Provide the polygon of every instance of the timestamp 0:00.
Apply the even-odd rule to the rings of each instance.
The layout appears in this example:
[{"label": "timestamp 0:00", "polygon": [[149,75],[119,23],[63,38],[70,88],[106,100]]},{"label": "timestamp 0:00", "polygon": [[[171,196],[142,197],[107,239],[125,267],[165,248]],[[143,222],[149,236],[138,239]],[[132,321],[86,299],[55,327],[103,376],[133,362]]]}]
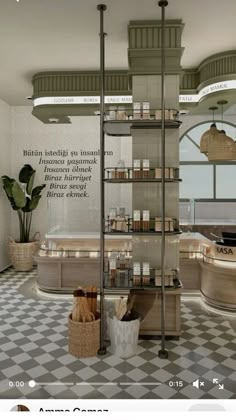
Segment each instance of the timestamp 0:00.
[{"label": "timestamp 0:00", "polygon": [[9,387],[12,387],[10,388],[14,387],[19,388],[24,387],[25,384],[24,381],[9,381]]}]

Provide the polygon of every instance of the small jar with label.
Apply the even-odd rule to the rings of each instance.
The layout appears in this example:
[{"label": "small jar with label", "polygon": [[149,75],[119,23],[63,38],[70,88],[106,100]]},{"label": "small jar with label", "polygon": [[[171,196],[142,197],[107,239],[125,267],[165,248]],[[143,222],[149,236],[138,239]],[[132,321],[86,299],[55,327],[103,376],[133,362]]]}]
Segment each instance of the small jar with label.
[{"label": "small jar with label", "polygon": [[134,210],[133,215],[133,230],[136,231],[141,231],[141,223],[140,210]]},{"label": "small jar with label", "polygon": [[112,255],[109,261],[109,274],[111,287],[115,287],[116,285],[117,266],[117,260],[115,255]]},{"label": "small jar with label", "polygon": [[142,172],[143,178],[149,178],[150,170],[150,161],[148,159],[144,159],[143,161]]},{"label": "small jar with label", "polygon": [[133,286],[140,286],[141,284],[141,266],[139,262],[134,262],[133,265]]},{"label": "small jar with label", "polygon": [[119,258],[119,269],[121,270],[125,270],[126,268],[126,262],[125,253],[120,253]]},{"label": "small jar with label", "polygon": [[134,160],[133,163],[133,178],[136,179],[141,178],[141,173],[142,175],[141,168],[141,164],[140,160]]},{"label": "small jar with label", "polygon": [[150,283],[150,263],[146,262],[144,262],[143,265],[143,273],[142,277],[143,285],[149,285]]},{"label": "small jar with label", "polygon": [[149,231],[150,229],[150,211],[148,210],[143,210],[142,228],[143,231]]},{"label": "small jar with label", "polygon": [[108,229],[111,230],[114,226],[115,220],[116,222],[117,214],[117,209],[115,208],[111,208],[109,209],[108,224]]},{"label": "small jar with label", "polygon": [[116,114],[117,120],[124,120],[128,119],[127,114],[125,110],[125,107],[123,107],[119,106]]},{"label": "small jar with label", "polygon": [[142,105],[143,105],[142,108],[142,118],[145,119],[150,119],[150,102],[146,101],[144,101]]},{"label": "small jar with label", "polygon": [[117,170],[116,168],[117,177],[118,179],[122,179],[126,178],[126,172],[127,172],[125,168],[125,164],[124,160],[119,160],[117,164]]},{"label": "small jar with label", "polygon": [[110,106],[109,109],[109,119],[111,120],[115,120],[116,118],[116,113],[117,107],[115,106]]},{"label": "small jar with label", "polygon": [[141,103],[139,102],[133,102],[133,118],[136,119],[141,119]]}]

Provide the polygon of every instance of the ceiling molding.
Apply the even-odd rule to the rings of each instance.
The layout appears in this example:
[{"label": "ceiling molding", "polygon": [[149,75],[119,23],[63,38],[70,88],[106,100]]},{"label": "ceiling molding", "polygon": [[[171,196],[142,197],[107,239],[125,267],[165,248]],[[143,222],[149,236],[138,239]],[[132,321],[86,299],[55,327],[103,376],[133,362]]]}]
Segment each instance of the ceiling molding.
[{"label": "ceiling molding", "polygon": [[[33,99],[51,97],[71,97],[76,96],[84,97],[99,96],[100,92],[100,75],[99,71],[54,71],[50,72],[43,72],[35,74],[32,80],[33,88]],[[236,51],[229,51],[211,56],[203,61],[196,69],[181,70],[180,95],[195,95],[202,90],[218,82],[236,80]],[[95,111],[99,109],[98,103],[93,104],[89,101],[82,103],[73,105],[69,104],[43,105],[35,106],[32,113],[43,122],[48,122],[48,118],[60,114],[60,121],[64,123],[63,115],[93,115]],[[130,70],[114,70],[112,71],[106,71],[105,80],[105,90],[106,94],[115,97],[132,95],[132,79]],[[132,59],[138,60],[140,53],[141,65],[144,66],[145,59],[154,61],[160,60],[159,51],[155,50],[155,58],[152,54],[152,51],[144,49],[143,51],[137,50],[134,53]],[[171,69],[178,70],[178,64],[175,66],[179,58],[179,46],[178,49],[169,49],[169,60],[173,59],[173,65]],[[133,67],[133,74],[141,74],[144,69],[146,74],[151,74],[149,64],[146,69],[140,67],[140,73],[138,66]],[[214,95],[214,89],[207,91],[206,96]],[[120,104],[119,100],[114,100],[114,104]],[[71,106],[71,114],[67,111],[69,106]],[[197,105],[192,103],[188,106],[196,107]],[[203,96],[203,101],[207,98]],[[228,89],[227,85],[224,89]]]},{"label": "ceiling molding", "polygon": [[[33,98],[45,96],[53,96],[86,95],[97,95],[100,91],[100,75],[99,71],[58,71],[56,72],[43,72],[35,74],[32,80],[33,88]],[[129,86],[129,80],[128,71],[107,71],[105,78],[105,90],[107,95],[131,95],[131,90]]]},{"label": "ceiling molding", "polygon": [[[161,63],[162,47],[161,43],[162,23],[160,19],[155,21],[131,21],[128,26],[128,52],[129,74],[132,75],[138,75],[161,74]],[[165,62],[166,74],[177,74],[181,73],[181,67],[180,62],[184,50],[181,46],[181,37],[184,25],[181,20],[165,20]]]}]

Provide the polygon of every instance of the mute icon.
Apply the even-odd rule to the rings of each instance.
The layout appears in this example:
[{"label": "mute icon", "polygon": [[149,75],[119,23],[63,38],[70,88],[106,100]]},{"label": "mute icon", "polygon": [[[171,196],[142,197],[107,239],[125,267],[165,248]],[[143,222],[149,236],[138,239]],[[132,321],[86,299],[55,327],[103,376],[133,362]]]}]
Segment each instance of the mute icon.
[{"label": "mute icon", "polygon": [[197,380],[193,382],[193,387],[197,387],[195,388],[199,389],[199,386],[200,382],[198,378]]},{"label": "mute icon", "polygon": [[197,388],[198,389],[205,386],[205,382],[204,381],[200,381],[198,378],[197,380],[193,382],[193,387]]}]

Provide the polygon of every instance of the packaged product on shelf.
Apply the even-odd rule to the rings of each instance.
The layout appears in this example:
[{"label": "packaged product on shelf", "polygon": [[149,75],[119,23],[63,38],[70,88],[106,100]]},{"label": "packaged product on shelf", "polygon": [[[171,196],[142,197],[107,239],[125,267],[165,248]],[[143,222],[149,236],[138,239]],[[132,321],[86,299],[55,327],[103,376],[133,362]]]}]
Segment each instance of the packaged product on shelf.
[{"label": "packaged product on shelf", "polygon": [[178,112],[179,111],[171,109],[170,111],[169,109],[169,119],[171,120],[175,120],[177,118]]},{"label": "packaged product on shelf", "polygon": [[124,253],[120,253],[118,260],[118,265],[120,270],[124,270],[126,267],[126,260],[125,255]]},{"label": "packaged product on shelf", "polygon": [[117,209],[115,208],[110,208],[109,211],[109,226],[110,228],[116,219],[117,215]]},{"label": "packaged product on shelf", "polygon": [[119,215],[117,215],[117,216],[110,225],[110,227],[112,231],[123,232],[128,232],[128,221],[127,217],[122,217]]},{"label": "packaged product on shelf", "polygon": [[119,216],[121,217],[125,217],[126,215],[126,209],[122,207],[122,209],[120,206],[119,211]]},{"label": "packaged product on shelf", "polygon": [[146,262],[144,262],[143,265],[143,275],[142,277],[143,285],[149,285],[150,283],[150,263]]},{"label": "packaged product on shelf", "polygon": [[142,175],[141,168],[141,164],[140,160],[134,160],[133,163],[133,178],[138,179],[136,178],[141,178],[141,173]]},{"label": "packaged product on shelf", "polygon": [[109,108],[109,119],[111,120],[115,120],[116,118],[116,112],[117,108],[116,106],[112,106],[110,107]]},{"label": "packaged product on shelf", "polygon": [[134,262],[133,265],[133,286],[140,286],[141,284],[141,266],[139,262]]},{"label": "packaged product on shelf", "polygon": [[121,269],[117,270],[117,282],[116,286],[119,287],[127,287],[128,285],[128,274],[127,270],[124,270]]},{"label": "packaged product on shelf", "polygon": [[115,253],[112,253],[110,258],[109,261],[109,273],[111,285],[111,287],[115,287],[116,283],[117,267],[117,257]]},{"label": "packaged product on shelf", "polygon": [[120,107],[119,105],[116,115],[117,120],[126,120],[128,118],[127,115],[126,110],[125,112],[125,107]]},{"label": "packaged product on shelf", "polygon": [[149,231],[150,229],[150,211],[148,210],[143,210],[142,226],[142,230],[145,231]]},{"label": "packaged product on shelf", "polygon": [[165,120],[169,120],[170,118],[170,111],[167,109],[165,109]]},{"label": "packaged product on shelf", "polygon": [[125,161],[123,160],[119,160],[117,164],[117,168],[116,173],[117,171],[117,177],[118,179],[122,179],[126,178],[127,170],[125,168]]},{"label": "packaged product on shelf", "polygon": [[[170,269],[171,268],[166,268],[165,271],[165,286],[168,287],[173,286],[174,284],[175,273],[174,270]],[[161,269],[156,269],[155,272],[155,285],[157,286],[161,286]]]},{"label": "packaged product on shelf", "polygon": [[[165,168],[165,178],[169,179],[173,179],[174,177],[174,168]],[[155,178],[161,178],[162,176],[162,168],[158,167],[159,168],[155,168]]]},{"label": "packaged product on shelf", "polygon": [[150,170],[150,161],[148,159],[144,159],[143,162],[143,167],[142,165],[143,172],[142,170],[143,178],[149,178]]},{"label": "packaged product on shelf", "polygon": [[142,105],[143,105],[142,118],[145,119],[150,119],[150,102],[146,101],[144,101]]},{"label": "packaged product on shelf", "polygon": [[133,105],[133,118],[136,119],[141,119],[141,103],[139,102],[134,102]]},{"label": "packaged product on shelf", "polygon": [[[174,231],[174,222],[172,218],[166,217],[165,220],[165,231],[168,232]],[[160,217],[156,217],[155,220],[155,231],[157,232],[161,232],[162,230],[162,221]]]},{"label": "packaged product on shelf", "polygon": [[162,110],[161,109],[157,109],[155,112],[155,119],[157,120],[161,120],[162,118]]},{"label": "packaged product on shelf", "polygon": [[141,231],[141,221],[140,210],[134,210],[133,215],[133,230],[136,231]]},{"label": "packaged product on shelf", "polygon": [[[162,111],[161,109],[157,109],[155,112],[155,119],[158,120],[162,120]],[[170,118],[170,111],[167,109],[166,108],[164,114],[165,120],[169,120]]]}]

